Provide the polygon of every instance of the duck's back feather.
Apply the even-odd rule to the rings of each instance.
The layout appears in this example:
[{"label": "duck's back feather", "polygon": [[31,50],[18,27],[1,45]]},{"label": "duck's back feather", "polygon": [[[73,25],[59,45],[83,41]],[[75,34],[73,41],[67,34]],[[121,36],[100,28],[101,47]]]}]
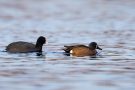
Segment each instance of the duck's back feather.
[{"label": "duck's back feather", "polygon": [[87,46],[83,45],[79,44],[81,45],[69,45],[63,46],[66,48],[62,49],[67,53],[71,53],[70,52],[73,48],[84,47],[89,48]]}]

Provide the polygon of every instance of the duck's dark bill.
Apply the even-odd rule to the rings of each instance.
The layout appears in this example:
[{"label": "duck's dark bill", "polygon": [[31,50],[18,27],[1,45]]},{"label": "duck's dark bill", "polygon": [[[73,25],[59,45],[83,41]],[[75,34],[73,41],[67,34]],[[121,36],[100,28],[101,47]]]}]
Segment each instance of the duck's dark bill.
[{"label": "duck's dark bill", "polygon": [[97,46],[97,49],[102,50],[101,48]]}]

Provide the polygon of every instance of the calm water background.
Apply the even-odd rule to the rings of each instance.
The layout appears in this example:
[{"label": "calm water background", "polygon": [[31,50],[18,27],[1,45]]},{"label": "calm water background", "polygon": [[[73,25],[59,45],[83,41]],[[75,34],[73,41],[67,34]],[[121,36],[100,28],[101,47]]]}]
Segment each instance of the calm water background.
[{"label": "calm water background", "polygon": [[[135,31],[135,0],[0,0],[0,51],[0,90],[91,90],[135,90]],[[36,56],[36,53],[22,54],[11,54],[4,52],[5,46],[14,41],[28,41],[34,43],[36,42],[36,39],[41,35],[47,37],[47,43],[43,49],[43,56]],[[75,43],[87,44],[95,40],[103,49],[100,56],[96,58],[87,57],[83,57],[65,56],[62,51],[63,45],[67,45]]]}]

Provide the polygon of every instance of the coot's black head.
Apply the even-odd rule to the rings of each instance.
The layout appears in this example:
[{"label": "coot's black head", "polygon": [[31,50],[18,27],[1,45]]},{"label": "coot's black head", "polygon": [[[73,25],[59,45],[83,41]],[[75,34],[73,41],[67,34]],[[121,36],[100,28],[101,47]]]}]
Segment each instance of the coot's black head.
[{"label": "coot's black head", "polygon": [[90,48],[94,50],[95,49],[103,50],[96,44],[98,43],[95,42],[91,42],[89,45]]},{"label": "coot's black head", "polygon": [[42,52],[42,48],[43,44],[47,43],[46,42],[46,38],[42,36],[40,36],[37,40],[36,44],[35,48],[36,46],[37,52]]},{"label": "coot's black head", "polygon": [[40,36],[37,40],[37,44],[38,44],[42,45],[46,43],[46,38],[42,36]]}]

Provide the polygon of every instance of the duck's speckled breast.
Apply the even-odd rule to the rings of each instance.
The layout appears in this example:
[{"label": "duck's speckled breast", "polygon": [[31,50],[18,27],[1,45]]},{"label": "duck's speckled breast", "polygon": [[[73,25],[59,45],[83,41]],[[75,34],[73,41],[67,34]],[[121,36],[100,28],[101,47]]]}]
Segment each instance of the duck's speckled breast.
[{"label": "duck's speckled breast", "polygon": [[96,55],[96,50],[92,50],[88,47],[74,47],[72,50],[72,55],[77,56],[89,56]]}]

